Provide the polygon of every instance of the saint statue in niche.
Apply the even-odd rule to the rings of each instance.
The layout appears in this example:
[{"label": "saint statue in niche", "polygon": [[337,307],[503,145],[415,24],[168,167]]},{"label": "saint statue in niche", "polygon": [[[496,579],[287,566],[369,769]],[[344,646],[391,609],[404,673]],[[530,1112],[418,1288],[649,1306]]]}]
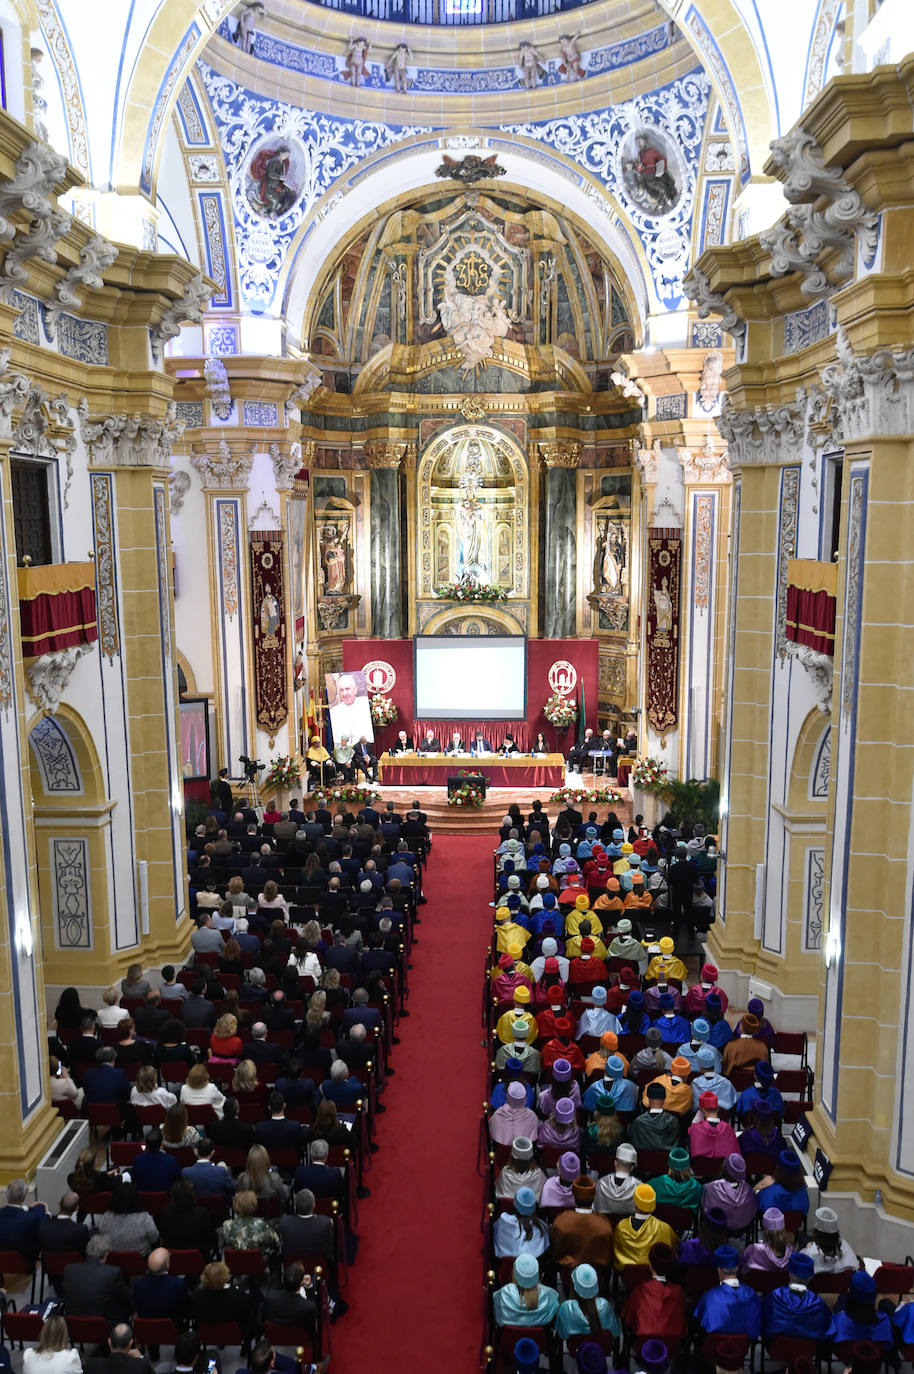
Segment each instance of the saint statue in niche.
[{"label": "saint statue in niche", "polygon": [[679,189],[670,170],[670,160],[660,137],[655,134],[639,133],[635,138],[635,147],[631,155],[623,159],[623,172],[626,185],[635,203],[647,214],[660,215],[668,213],[674,206],[679,197]]},{"label": "saint statue in niche", "polygon": [[655,587],[652,590],[656,619],[655,636],[667,637],[672,631],[672,602],[668,586],[668,579],[664,577],[659,588]]},{"label": "saint statue in niche", "polygon": [[459,538],[458,561],[458,576],[468,576],[477,581],[483,581],[490,575],[487,557],[487,519],[485,507],[477,495],[483,476],[482,455],[478,439],[471,439],[468,444],[459,479],[462,498],[458,508],[458,530]]},{"label": "saint statue in niche", "polygon": [[320,534],[319,552],[322,589],[325,594],[338,594],[347,592],[349,553],[345,528],[341,530],[334,522],[323,525]]},{"label": "saint statue in niche", "polygon": [[604,591],[616,595],[626,595],[628,590],[628,538],[625,525],[619,520],[601,520],[598,524],[598,537],[594,568],[594,591]]},{"label": "saint statue in niche", "polygon": [[260,620],[261,632],[264,639],[276,636],[280,623],[280,613],[278,604],[272,593],[271,587],[268,582],[265,586],[265,593],[261,602],[260,611]]}]

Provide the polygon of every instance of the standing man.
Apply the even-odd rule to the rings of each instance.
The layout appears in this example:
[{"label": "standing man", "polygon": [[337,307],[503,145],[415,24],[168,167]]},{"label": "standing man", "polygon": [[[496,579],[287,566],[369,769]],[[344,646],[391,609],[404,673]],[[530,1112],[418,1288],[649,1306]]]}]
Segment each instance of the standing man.
[{"label": "standing man", "polygon": [[231,786],[228,782],[228,768],[221,768],[212,789],[212,794],[218,805],[218,809],[226,813],[227,818],[232,814],[233,799]]}]

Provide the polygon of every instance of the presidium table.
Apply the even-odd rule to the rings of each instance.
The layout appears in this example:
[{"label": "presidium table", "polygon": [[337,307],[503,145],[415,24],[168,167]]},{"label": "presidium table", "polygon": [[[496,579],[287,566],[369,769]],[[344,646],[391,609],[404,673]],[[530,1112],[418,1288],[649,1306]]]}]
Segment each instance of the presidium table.
[{"label": "presidium table", "polygon": [[564,758],[560,753],[534,757],[522,755],[500,756],[494,754],[481,756],[433,754],[398,754],[393,756],[385,752],[380,758],[379,780],[383,785],[408,786],[422,783],[447,787],[448,778],[463,769],[484,775],[490,787],[561,787],[565,785],[566,767]]}]

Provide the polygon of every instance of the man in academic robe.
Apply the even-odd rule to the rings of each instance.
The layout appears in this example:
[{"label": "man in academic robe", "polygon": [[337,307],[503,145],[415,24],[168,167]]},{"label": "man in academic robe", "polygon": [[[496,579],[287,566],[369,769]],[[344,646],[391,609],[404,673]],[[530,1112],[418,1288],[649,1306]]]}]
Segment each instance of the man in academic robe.
[{"label": "man in academic robe", "polygon": [[637,1150],[670,1150],[679,1145],[681,1137],[681,1126],[678,1117],[666,1109],[666,1090],[662,1083],[655,1080],[648,1084],[646,1091],[648,1110],[633,1121],[629,1127],[628,1136],[630,1142]]},{"label": "man in academic robe", "polygon": [[757,1339],[761,1332],[762,1312],[761,1298],[755,1290],[741,1282],[738,1274],[739,1258],[737,1251],[729,1244],[717,1248],[714,1253],[719,1279],[718,1285],[702,1294],[694,1308],[694,1316],[706,1334],[745,1334],[751,1339]]},{"label": "man in academic robe", "polygon": [[554,1221],[551,1230],[552,1257],[567,1275],[577,1264],[586,1263],[605,1269],[611,1262],[613,1253],[613,1225],[605,1216],[593,1212],[596,1187],[594,1180],[586,1175],[580,1175],[573,1182],[574,1209],[561,1212]]},{"label": "man in academic robe", "polygon": [[820,1340],[827,1334],[831,1319],[831,1310],[820,1296],[811,1292],[807,1286],[815,1271],[813,1258],[800,1250],[790,1255],[787,1267],[789,1283],[766,1295],[763,1306],[763,1328],[766,1341],[780,1335]]},{"label": "man in academic robe", "polygon": [[715,1093],[702,1091],[698,1101],[699,1112],[689,1128],[688,1134],[689,1150],[693,1157],[725,1158],[729,1155],[738,1152],[738,1144],[736,1135],[730,1123],[721,1121],[719,1114],[718,1100]]},{"label": "man in academic robe", "polygon": [[759,1023],[756,1017],[748,1013],[742,1017],[739,1035],[731,1039],[724,1048],[722,1058],[723,1072],[728,1075],[737,1067],[754,1067],[760,1060],[768,1058],[768,1050],[766,1045],[756,1034],[759,1028]]},{"label": "man in academic robe", "polygon": [[692,1083],[693,1108],[698,1109],[700,1095],[705,1092],[713,1093],[718,1098],[718,1106],[729,1111],[736,1103],[736,1091],[729,1079],[714,1069],[713,1057],[715,1052],[710,1045],[702,1045],[697,1054],[699,1073]]},{"label": "man in academic robe", "polygon": [[656,1197],[653,1188],[645,1184],[638,1184],[635,1189],[634,1196],[635,1210],[633,1215],[624,1217],[615,1224],[613,1262],[617,1272],[631,1265],[647,1264],[653,1246],[661,1241],[672,1249],[676,1247],[677,1240],[671,1226],[655,1217]]},{"label": "man in academic robe", "polygon": [[740,1231],[748,1225],[757,1212],[757,1196],[746,1180],[746,1165],[742,1155],[734,1151],[726,1158],[721,1177],[711,1180],[704,1185],[702,1196],[702,1205],[705,1211],[714,1208],[720,1209],[726,1217],[728,1227],[731,1232]]},{"label": "man in academic robe", "polygon": [[631,1291],[621,1314],[625,1327],[639,1340],[652,1336],[668,1342],[679,1342],[687,1331],[686,1299],[684,1289],[678,1284],[671,1281],[671,1274],[675,1271],[676,1257],[670,1246],[662,1242],[652,1245],[649,1255],[651,1278],[638,1285]]}]

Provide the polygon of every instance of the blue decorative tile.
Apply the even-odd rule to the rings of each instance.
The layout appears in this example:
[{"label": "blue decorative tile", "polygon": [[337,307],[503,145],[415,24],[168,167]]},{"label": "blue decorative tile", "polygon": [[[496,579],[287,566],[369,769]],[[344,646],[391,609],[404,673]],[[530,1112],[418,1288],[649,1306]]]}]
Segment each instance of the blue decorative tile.
[{"label": "blue decorative tile", "polygon": [[278,411],[276,403],[249,401],[243,401],[243,424],[262,427],[275,427],[278,423]]},{"label": "blue decorative tile", "polygon": [[178,401],[176,405],[176,417],[183,422],[186,428],[193,428],[202,427],[204,423],[204,407],[202,402],[184,402]]},{"label": "blue decorative tile", "polygon": [[57,319],[57,341],[60,354],[86,364],[107,366],[109,362],[107,325],[101,322],[83,319],[63,312]]},{"label": "blue decorative tile", "polygon": [[686,394],[682,392],[664,396],[659,396],[656,401],[655,418],[659,421],[672,421],[685,418],[687,406]]},{"label": "blue decorative tile", "polygon": [[823,299],[804,310],[786,315],[784,319],[784,354],[794,354],[827,337],[830,331],[829,302]]},{"label": "blue decorative tile", "polygon": [[14,322],[13,331],[16,337],[34,344],[40,344],[39,311],[39,304],[36,299],[14,289],[11,293],[11,303],[14,307],[22,312]]},{"label": "blue decorative tile", "polygon": [[694,348],[718,348],[722,346],[722,330],[719,322],[712,320],[692,321],[690,328],[690,346]]},{"label": "blue decorative tile", "polygon": [[207,327],[208,350],[212,356],[231,356],[238,353],[238,330],[236,325],[211,325]]}]

